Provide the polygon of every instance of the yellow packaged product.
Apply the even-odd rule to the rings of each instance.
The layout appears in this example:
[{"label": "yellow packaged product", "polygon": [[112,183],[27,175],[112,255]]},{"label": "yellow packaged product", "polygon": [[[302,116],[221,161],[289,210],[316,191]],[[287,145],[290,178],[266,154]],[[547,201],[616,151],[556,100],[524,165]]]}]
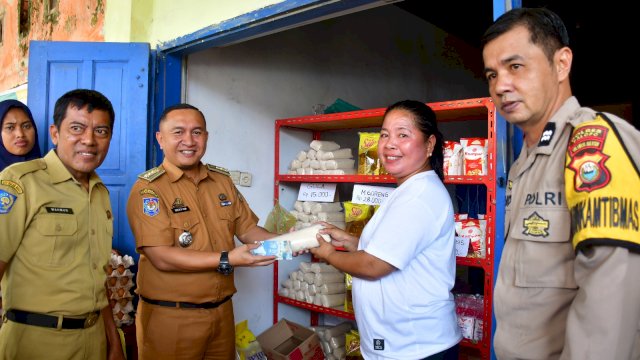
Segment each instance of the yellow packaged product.
[{"label": "yellow packaged product", "polygon": [[345,298],[344,311],[352,313],[354,312],[352,298],[352,277],[349,273],[345,273],[345,287],[346,293]]},{"label": "yellow packaged product", "polygon": [[360,132],[359,135],[358,160],[358,174],[363,175],[378,175],[387,174],[379,160],[377,150],[380,133],[364,132]]},{"label": "yellow packaged product", "polygon": [[248,327],[248,320],[243,320],[235,325],[236,333],[236,352],[239,360],[268,360],[255,336]]},{"label": "yellow packaged product", "polygon": [[350,234],[359,237],[364,227],[373,214],[373,209],[371,205],[359,204],[355,204],[349,201],[343,203],[345,214],[346,231]]},{"label": "yellow packaged product", "polygon": [[358,330],[351,330],[345,334],[346,338],[345,344],[346,352],[346,359],[351,360],[362,359],[362,355],[360,351],[360,338]]}]

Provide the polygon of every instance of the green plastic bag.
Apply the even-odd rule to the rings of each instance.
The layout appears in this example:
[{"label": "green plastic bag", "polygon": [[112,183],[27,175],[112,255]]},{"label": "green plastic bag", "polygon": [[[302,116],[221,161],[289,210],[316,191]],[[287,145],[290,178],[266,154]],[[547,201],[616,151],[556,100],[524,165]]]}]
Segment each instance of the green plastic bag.
[{"label": "green plastic bag", "polygon": [[266,220],[264,228],[269,231],[273,233],[281,234],[288,233],[290,229],[294,227],[296,222],[296,217],[278,204],[280,203],[277,201],[273,208],[269,214]]},{"label": "green plastic bag", "polygon": [[337,98],[335,102],[326,108],[324,111],[325,114],[344,112],[360,110],[362,109],[358,107],[343,100],[339,98]]}]

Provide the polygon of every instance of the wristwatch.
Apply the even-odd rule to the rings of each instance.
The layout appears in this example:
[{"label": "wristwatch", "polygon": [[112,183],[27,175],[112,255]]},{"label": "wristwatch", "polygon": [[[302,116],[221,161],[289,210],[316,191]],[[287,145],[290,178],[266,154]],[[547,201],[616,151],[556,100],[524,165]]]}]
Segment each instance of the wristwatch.
[{"label": "wristwatch", "polygon": [[219,263],[217,270],[220,273],[224,275],[229,275],[233,273],[234,269],[232,265],[229,262],[228,252],[226,251],[222,251]]}]

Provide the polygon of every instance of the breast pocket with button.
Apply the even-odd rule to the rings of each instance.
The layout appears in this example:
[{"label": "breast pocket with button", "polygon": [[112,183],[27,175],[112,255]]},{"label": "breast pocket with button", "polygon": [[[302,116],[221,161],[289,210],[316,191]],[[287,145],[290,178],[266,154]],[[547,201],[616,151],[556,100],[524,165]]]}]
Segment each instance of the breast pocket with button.
[{"label": "breast pocket with button", "polygon": [[72,217],[61,215],[41,215],[36,224],[36,229],[40,236],[39,241],[31,250],[36,261],[41,265],[53,267],[58,267],[67,265],[75,260],[77,245],[77,233],[78,227],[76,219]]},{"label": "breast pocket with button", "polygon": [[[207,235],[200,231],[198,225],[200,221],[197,216],[187,213],[181,213],[170,216],[170,225],[174,233],[174,242],[175,246],[195,250],[201,250],[208,241],[203,241],[209,239],[200,239]],[[181,235],[183,240],[181,245]],[[191,239],[184,238],[190,236]]]},{"label": "breast pocket with button", "polygon": [[231,207],[225,208],[217,209],[214,219],[222,226],[227,227],[229,234],[235,234],[236,230],[235,225],[235,220],[236,218],[233,213]]},{"label": "breast pocket with button", "polygon": [[103,242],[99,245],[101,245],[100,251],[101,250],[100,254],[108,254],[106,260],[108,261],[110,257],[113,240],[113,234],[114,228],[113,223],[113,219],[104,220],[105,231],[106,235]]},{"label": "breast pocket with button", "polygon": [[575,253],[571,242],[569,229],[570,223],[569,213],[566,209],[522,208],[518,211],[525,216],[511,224],[510,236],[513,240],[518,242],[515,261],[515,285],[523,287],[560,288],[577,289],[574,273],[574,267]]}]

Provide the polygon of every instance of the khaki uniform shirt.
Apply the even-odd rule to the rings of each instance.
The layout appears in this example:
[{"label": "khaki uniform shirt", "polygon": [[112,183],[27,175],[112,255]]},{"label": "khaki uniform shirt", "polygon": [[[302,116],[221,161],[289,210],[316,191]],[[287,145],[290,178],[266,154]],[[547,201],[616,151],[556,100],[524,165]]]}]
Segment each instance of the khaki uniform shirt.
[{"label": "khaki uniform shirt", "polygon": [[3,308],[61,315],[81,315],[105,308],[108,304],[105,287],[106,275],[105,268],[110,258],[113,232],[113,219],[108,190],[96,173],[91,174],[88,193],[72,176],[52,149],[44,158],[12,165],[0,173],[0,260],[8,263],[1,283]]},{"label": "khaki uniform shirt", "polygon": [[[623,247],[597,246],[576,253],[572,245],[570,228],[571,220],[565,196],[565,156],[573,125],[595,118],[593,110],[580,107],[576,99],[572,96],[550,120],[537,146],[528,150],[525,144],[519,157],[510,170],[506,194],[505,241],[494,294],[494,303],[497,326],[494,341],[494,348],[498,359],[637,359],[637,340],[640,321],[640,287],[636,282],[640,269],[640,256]],[[621,137],[636,153],[632,156],[637,168],[640,158],[638,131],[634,140],[628,134]],[[623,120],[610,115],[616,124],[626,129],[633,127]]]},{"label": "khaki uniform shirt", "polygon": [[[194,181],[187,177],[180,169],[165,160],[162,165],[147,172],[138,179],[131,190],[127,206],[129,222],[135,237],[137,249],[148,246],[171,246],[180,247],[179,238],[185,232],[190,233],[193,242],[185,248],[195,251],[212,252],[230,251],[235,247],[234,236],[244,234],[257,225],[258,219],[231,180],[229,176],[222,173],[216,167],[201,165],[198,178]],[[139,262],[137,291],[140,295],[157,300],[193,302],[194,303],[215,302],[235,293],[234,278],[218,273],[216,269],[200,272],[169,272],[157,270],[142,250]]]}]

